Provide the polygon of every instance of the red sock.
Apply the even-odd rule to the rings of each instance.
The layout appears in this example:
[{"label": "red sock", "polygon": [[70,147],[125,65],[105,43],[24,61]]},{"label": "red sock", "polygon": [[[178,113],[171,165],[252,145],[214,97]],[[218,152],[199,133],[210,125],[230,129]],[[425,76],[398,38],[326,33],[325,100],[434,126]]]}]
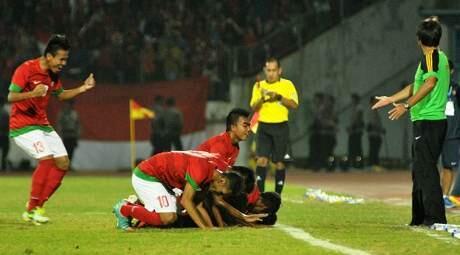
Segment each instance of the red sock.
[{"label": "red sock", "polygon": [[53,159],[53,166],[50,170],[46,182],[45,186],[41,195],[40,200],[38,205],[41,206],[51,197],[61,184],[63,178],[67,172],[67,171],[60,169],[56,167]]},{"label": "red sock", "polygon": [[40,160],[32,176],[32,180],[30,196],[27,210],[30,211],[36,207],[40,205],[40,199],[41,195],[43,192],[50,169],[54,167],[54,159],[46,159],[44,160]]},{"label": "red sock", "polygon": [[130,216],[135,218],[149,225],[157,226],[164,225],[162,221],[161,220],[160,215],[156,212],[151,212],[146,209],[142,206],[136,205],[123,205],[120,210],[121,214],[126,217]]}]

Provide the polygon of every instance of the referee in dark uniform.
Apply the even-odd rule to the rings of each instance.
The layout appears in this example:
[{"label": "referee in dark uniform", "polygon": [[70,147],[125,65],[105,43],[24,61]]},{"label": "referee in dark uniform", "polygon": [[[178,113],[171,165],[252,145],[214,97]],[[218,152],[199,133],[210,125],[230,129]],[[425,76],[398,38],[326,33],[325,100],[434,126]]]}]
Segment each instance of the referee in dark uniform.
[{"label": "referee in dark uniform", "polygon": [[275,185],[275,191],[281,195],[285,180],[286,170],[285,161],[290,161],[292,156],[289,149],[289,138],[288,115],[289,109],[294,109],[298,107],[298,96],[293,83],[286,79],[281,78],[282,69],[278,60],[274,58],[270,58],[266,61],[264,69],[266,80],[261,81],[254,84],[250,106],[255,111],[259,111],[259,126],[257,132],[256,145],[257,165],[256,172],[257,184],[262,193],[265,189],[265,181],[268,163],[270,158],[276,164]]}]

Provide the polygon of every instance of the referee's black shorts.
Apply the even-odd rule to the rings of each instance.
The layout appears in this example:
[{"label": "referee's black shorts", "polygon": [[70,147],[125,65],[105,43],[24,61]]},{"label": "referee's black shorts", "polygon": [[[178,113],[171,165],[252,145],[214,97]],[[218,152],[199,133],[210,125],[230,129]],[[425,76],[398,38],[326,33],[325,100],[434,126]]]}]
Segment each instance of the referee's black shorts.
[{"label": "referee's black shorts", "polygon": [[258,157],[264,157],[271,158],[273,162],[292,161],[292,155],[290,155],[289,130],[288,122],[274,123],[269,123],[259,122],[259,126],[257,131],[256,148],[256,153]]}]

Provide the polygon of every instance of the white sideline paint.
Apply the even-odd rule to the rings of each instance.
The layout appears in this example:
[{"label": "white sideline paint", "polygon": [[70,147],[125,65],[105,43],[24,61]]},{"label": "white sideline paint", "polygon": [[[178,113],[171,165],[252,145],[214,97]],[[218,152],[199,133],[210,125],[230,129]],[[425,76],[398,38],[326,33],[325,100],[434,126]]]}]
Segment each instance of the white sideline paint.
[{"label": "white sideline paint", "polygon": [[444,242],[450,245],[458,245],[458,243],[454,238],[449,236],[447,233],[447,232],[444,231],[440,232],[445,234],[437,234],[435,230],[419,228],[415,227],[411,227],[411,231],[412,230],[415,232],[422,233],[437,240]]},{"label": "white sideline paint", "polygon": [[334,244],[328,241],[315,238],[308,233],[301,229],[281,224],[276,224],[275,227],[279,228],[293,237],[308,243],[311,245],[316,246],[344,254],[351,255],[369,255],[370,253],[340,245]]}]

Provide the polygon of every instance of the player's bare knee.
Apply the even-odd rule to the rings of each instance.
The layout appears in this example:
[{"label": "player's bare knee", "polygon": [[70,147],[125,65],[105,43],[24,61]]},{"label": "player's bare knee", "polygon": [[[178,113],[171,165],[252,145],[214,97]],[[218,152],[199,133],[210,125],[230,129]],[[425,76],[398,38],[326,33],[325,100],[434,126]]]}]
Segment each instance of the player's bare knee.
[{"label": "player's bare knee", "polygon": [[59,157],[61,158],[56,158],[55,161],[56,167],[58,167],[60,169],[65,171],[69,169],[70,165],[70,161],[69,161],[68,157]]},{"label": "player's bare knee", "polygon": [[177,214],[175,213],[160,213],[160,217],[162,222],[164,225],[168,225],[174,223],[177,219]]}]

